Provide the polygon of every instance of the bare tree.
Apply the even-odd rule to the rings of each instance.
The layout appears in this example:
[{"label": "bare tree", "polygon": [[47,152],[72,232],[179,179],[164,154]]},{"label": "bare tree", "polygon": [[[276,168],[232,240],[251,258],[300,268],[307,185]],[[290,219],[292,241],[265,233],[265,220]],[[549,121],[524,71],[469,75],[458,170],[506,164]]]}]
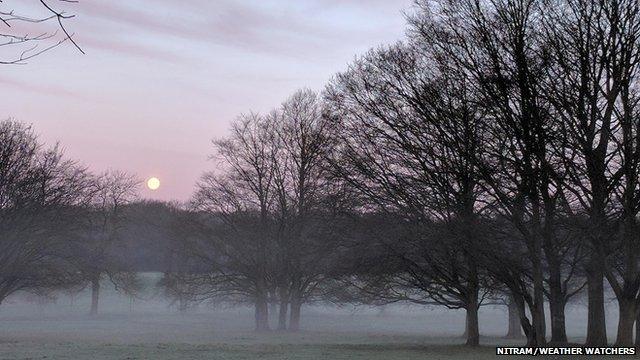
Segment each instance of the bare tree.
[{"label": "bare tree", "polygon": [[1,249],[0,284],[0,301],[11,294],[21,290],[41,292],[75,285],[79,281],[70,252],[78,244],[79,210],[89,200],[88,181],[89,177],[85,170],[65,158],[57,146],[46,149],[30,127],[12,120],[0,121],[0,245]]},{"label": "bare tree", "polygon": [[[541,82],[544,78],[545,60],[539,54],[545,50],[544,38],[540,36],[540,17],[545,11],[538,0],[510,0],[486,2],[476,1],[445,1],[422,2],[420,15],[411,18],[413,38],[436,49],[438,57],[463,69],[469,84],[483,110],[489,147],[478,156],[483,186],[489,195],[486,200],[500,216],[510,219],[521,234],[532,267],[531,299],[532,329],[530,343],[543,345],[546,341],[544,311],[546,250],[555,251],[556,247],[544,245],[554,243],[557,210],[563,200],[563,170],[555,152],[557,127],[549,113],[548,105],[541,96]],[[553,304],[561,304],[562,295],[556,280],[560,275],[560,267],[556,266],[552,278],[555,290],[548,293],[554,299]],[[565,341],[563,320],[552,322],[552,332],[559,341]],[[563,308],[554,307],[553,319],[563,319]]]},{"label": "bare tree", "polygon": [[98,310],[101,282],[106,277],[120,290],[127,292],[135,292],[136,282],[135,272],[129,271],[123,263],[114,256],[114,248],[122,245],[121,233],[124,223],[124,206],[136,199],[137,191],[140,181],[132,175],[117,171],[108,171],[95,177],[92,188],[92,201],[86,210],[88,222],[86,226],[84,243],[76,252],[77,261],[84,276],[91,286],[92,296],[90,315],[97,316]]},{"label": "bare tree", "polygon": [[200,214],[201,237],[194,245],[206,269],[203,273],[189,276],[187,280],[195,284],[194,289],[202,289],[204,297],[226,297],[241,296],[255,305],[256,331],[268,330],[268,304],[273,275],[274,223],[271,212],[275,197],[274,180],[275,160],[274,135],[266,118],[256,114],[242,115],[233,125],[231,133],[227,138],[215,140],[216,154],[212,157],[218,160],[224,172],[220,174],[207,173],[203,176],[193,200],[194,210]]},{"label": "bare tree", "polygon": [[0,32],[0,51],[4,59],[0,59],[0,64],[24,64],[29,60],[68,41],[80,52],[85,53],[73,38],[73,34],[66,28],[66,22],[72,20],[76,15],[67,12],[67,8],[78,2],[74,0],[41,0],[35,1],[30,4],[20,3],[10,0],[0,1],[0,26],[5,28]]},{"label": "bare tree", "polygon": [[547,19],[543,27],[549,40],[548,57],[551,64],[546,90],[556,116],[562,119],[564,139],[562,155],[569,172],[567,187],[573,210],[588,219],[586,228],[591,252],[591,257],[587,269],[589,295],[588,344],[599,345],[606,344],[603,277],[607,278],[618,299],[620,314],[617,343],[623,345],[631,345],[638,287],[637,250],[638,242],[636,234],[637,198],[638,159],[637,140],[637,80],[640,26],[639,5],[634,1],[596,2],[562,1],[562,6],[557,6],[558,1],[548,1]]},{"label": "bare tree", "polygon": [[332,214],[327,206],[327,199],[331,192],[325,165],[326,157],[334,142],[331,123],[328,119],[322,116],[322,104],[317,95],[309,90],[300,90],[287,99],[277,111],[273,111],[274,149],[277,149],[274,176],[274,187],[277,200],[273,210],[279,224],[277,260],[277,272],[275,280],[280,302],[280,312],[278,328],[282,330],[286,328],[287,305],[290,304],[289,329],[295,331],[299,329],[301,305],[311,298],[325,278],[328,263],[330,262],[331,236],[328,225],[332,220]]},{"label": "bare tree", "polygon": [[[454,71],[445,72],[431,52],[424,52],[410,46],[399,44],[388,49],[374,50],[351,66],[350,70],[338,75],[326,92],[331,115],[339,124],[339,156],[332,162],[335,175],[347,181],[369,201],[370,205],[388,213],[400,215],[415,230],[403,240],[389,239],[389,252],[395,254],[405,266],[403,275],[396,280],[427,293],[432,301],[454,308],[464,308],[467,312],[467,345],[477,345],[479,341],[477,311],[482,301],[479,268],[474,256],[474,249],[479,239],[478,213],[482,207],[478,200],[480,195],[479,174],[475,160],[476,153],[482,151],[482,123],[477,108],[472,102],[463,77]],[[406,300],[421,302],[426,301],[407,296]]]}]

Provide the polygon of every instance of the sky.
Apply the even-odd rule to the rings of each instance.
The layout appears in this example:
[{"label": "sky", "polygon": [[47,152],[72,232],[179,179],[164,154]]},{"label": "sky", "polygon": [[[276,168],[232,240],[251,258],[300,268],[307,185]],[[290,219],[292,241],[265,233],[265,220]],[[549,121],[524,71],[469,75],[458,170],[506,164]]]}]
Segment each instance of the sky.
[{"label": "sky", "polygon": [[[21,65],[0,65],[0,118],[12,118],[32,125],[43,141],[50,144],[60,142],[67,155],[97,172],[114,169],[135,173],[141,180],[154,176],[160,178],[161,186],[156,192],[144,188],[140,194],[148,199],[185,201],[190,197],[201,173],[215,169],[216,163],[207,159],[214,152],[210,140],[225,136],[230,123],[241,113],[270,111],[300,87],[321,90],[334,73],[344,70],[355,57],[373,47],[392,43],[403,38],[405,30],[403,11],[410,11],[412,0],[281,0],[277,1],[215,0],[81,0],[75,4],[48,0],[53,7],[75,17],[63,23],[85,53],[84,55],[67,42]],[[34,17],[46,15],[35,0],[4,0],[0,5],[0,11],[14,10],[16,14],[27,14]],[[56,27],[54,22],[24,25],[15,22],[9,31],[19,34],[53,33]],[[0,61],[17,56],[4,46],[0,52]],[[55,43],[55,37],[40,46]]]}]

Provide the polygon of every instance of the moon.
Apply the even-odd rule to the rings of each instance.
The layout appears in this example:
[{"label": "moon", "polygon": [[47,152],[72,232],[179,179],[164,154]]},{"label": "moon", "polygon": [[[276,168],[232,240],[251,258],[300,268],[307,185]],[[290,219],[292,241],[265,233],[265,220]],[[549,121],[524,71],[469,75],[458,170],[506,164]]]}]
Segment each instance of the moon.
[{"label": "moon", "polygon": [[160,181],[159,179],[155,177],[152,177],[147,180],[147,187],[151,190],[157,190],[160,186]]}]

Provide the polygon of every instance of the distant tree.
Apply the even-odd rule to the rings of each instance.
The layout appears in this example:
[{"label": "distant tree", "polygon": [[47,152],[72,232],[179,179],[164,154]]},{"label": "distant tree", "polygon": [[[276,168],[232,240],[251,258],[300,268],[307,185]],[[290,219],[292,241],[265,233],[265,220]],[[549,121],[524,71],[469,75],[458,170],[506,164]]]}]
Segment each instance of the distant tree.
[{"label": "distant tree", "polygon": [[242,115],[232,126],[231,134],[225,138],[214,141],[216,152],[213,158],[219,161],[221,173],[207,173],[202,177],[193,200],[193,211],[197,213],[200,235],[194,238],[188,253],[198,259],[205,270],[197,274],[185,274],[184,280],[192,284],[190,288],[199,291],[203,298],[238,299],[249,302],[255,305],[256,331],[269,330],[268,304],[273,282],[273,258],[275,231],[272,209],[275,197],[274,180],[275,162],[274,135],[266,118],[257,114]]},{"label": "distant tree", "polygon": [[289,329],[295,331],[299,329],[301,306],[319,292],[319,287],[325,280],[332,259],[330,255],[334,244],[331,224],[335,222],[336,213],[330,199],[334,191],[328,177],[326,158],[335,141],[332,124],[322,113],[322,103],[317,94],[309,90],[300,90],[293,94],[276,110],[271,114],[273,121],[271,125],[275,134],[273,138],[276,157],[274,176],[274,185],[276,200],[273,209],[278,226],[276,260],[275,286],[279,297],[280,305],[278,329],[286,330],[287,306],[290,304]]},{"label": "distant tree", "polygon": [[101,281],[106,277],[120,290],[127,292],[135,291],[137,284],[135,272],[127,267],[114,253],[114,248],[123,247],[122,232],[125,221],[125,206],[137,198],[137,189],[140,183],[133,175],[117,171],[109,171],[95,177],[92,188],[92,199],[86,210],[88,212],[83,245],[76,250],[76,258],[83,275],[91,286],[92,296],[90,315],[97,315],[100,293]]},{"label": "distant tree", "polygon": [[[188,222],[188,214],[184,205],[177,202],[168,202],[153,200],[138,200],[123,206],[123,216],[124,220],[120,234],[122,245],[113,249],[114,255],[121,259],[125,266],[138,272],[165,272],[173,266],[172,247],[182,243],[181,239],[189,235]],[[180,226],[184,223],[184,229]]]},{"label": "distant tree", "polygon": [[196,284],[187,281],[189,274],[196,274],[207,270],[201,257],[192,253],[194,243],[200,234],[201,229],[195,217],[195,213],[189,210],[186,205],[175,202],[143,201],[132,204],[127,207],[128,218],[126,229],[123,236],[128,245],[123,254],[119,255],[127,259],[129,266],[140,271],[163,272],[163,277],[155,286],[171,301],[171,305],[177,304],[178,310],[183,313],[191,305],[202,301]]},{"label": "distant tree", "polygon": [[81,208],[88,203],[90,197],[89,184],[89,176],[85,170],[66,158],[57,146],[46,148],[38,139],[31,127],[12,120],[0,121],[0,301],[17,291],[29,291],[43,293],[53,289],[65,288],[76,285],[79,281],[73,259],[70,255],[79,242]]}]

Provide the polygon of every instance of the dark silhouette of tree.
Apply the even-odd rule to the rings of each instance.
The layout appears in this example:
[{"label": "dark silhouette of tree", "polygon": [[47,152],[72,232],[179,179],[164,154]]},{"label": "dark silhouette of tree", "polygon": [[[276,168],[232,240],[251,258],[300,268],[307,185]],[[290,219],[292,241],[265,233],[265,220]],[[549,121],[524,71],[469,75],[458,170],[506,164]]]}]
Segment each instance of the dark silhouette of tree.
[{"label": "dark silhouette of tree", "polygon": [[541,2],[533,0],[508,0],[483,3],[476,1],[421,2],[422,11],[411,19],[413,39],[435,49],[438,59],[464,69],[468,85],[483,110],[487,145],[478,155],[478,164],[482,177],[482,184],[488,195],[486,200],[497,216],[510,220],[522,236],[518,237],[525,244],[526,257],[530,262],[532,297],[527,301],[532,318],[530,331],[526,331],[531,345],[546,343],[544,310],[545,288],[545,265],[550,269],[549,283],[552,291],[547,292],[553,305],[552,339],[563,342],[567,340],[564,331],[564,304],[561,286],[562,268],[556,258],[559,254],[559,247],[555,246],[557,213],[564,200],[563,183],[564,171],[556,153],[558,127],[550,115],[549,106],[541,94],[542,82],[547,64],[541,55],[545,48],[545,38],[540,36],[540,18],[545,14]]},{"label": "dark silhouette of tree", "polygon": [[[396,255],[402,269],[397,281],[425,292],[432,301],[453,308],[464,308],[467,312],[467,345],[479,345],[477,311],[483,297],[480,291],[480,270],[474,255],[479,238],[478,213],[482,207],[478,200],[480,194],[479,175],[475,159],[476,153],[482,151],[482,125],[477,108],[470,100],[464,78],[454,71],[445,73],[431,54],[400,44],[387,49],[374,50],[353,64],[347,72],[338,75],[326,91],[330,115],[338,123],[339,155],[332,162],[335,175],[346,181],[366,198],[370,205],[382,211],[399,215],[412,230],[404,239],[387,239],[388,252]],[[425,299],[405,298],[420,303]]]},{"label": "dark silhouette of tree", "polygon": [[639,5],[634,1],[594,2],[564,1],[561,7],[554,6],[554,2],[549,2],[548,19],[544,25],[545,35],[550,40],[547,54],[552,65],[549,69],[547,89],[549,101],[553,104],[554,113],[561,121],[564,138],[562,156],[568,170],[567,192],[574,212],[587,218],[585,229],[590,247],[591,255],[587,268],[589,307],[587,344],[606,345],[605,308],[603,277],[607,278],[618,300],[620,315],[617,344],[632,345],[633,324],[638,290],[637,248],[638,244],[636,233],[638,160],[637,141],[637,97],[635,93],[638,58],[638,41],[640,32]]},{"label": "dark silhouette of tree", "polygon": [[140,183],[133,175],[117,171],[109,171],[95,177],[93,181],[91,202],[86,209],[87,222],[83,244],[76,251],[77,261],[82,273],[91,286],[92,300],[89,314],[93,316],[97,315],[98,311],[101,281],[107,278],[113,283],[116,289],[129,293],[135,292],[137,285],[135,272],[131,271],[121,259],[114,254],[115,249],[123,247],[122,231],[125,224],[125,206],[135,200],[137,196],[137,189]]},{"label": "dark silhouette of tree", "polygon": [[73,286],[79,281],[70,252],[77,244],[81,213],[79,209],[89,201],[89,176],[87,172],[72,161],[65,159],[59,147],[46,148],[37,138],[31,127],[12,120],[0,121],[0,301],[18,291],[29,291],[45,293],[49,290]]},{"label": "dark silhouette of tree", "polygon": [[280,108],[272,113],[276,156],[274,178],[276,201],[273,209],[278,225],[275,284],[280,303],[278,329],[284,330],[286,326],[287,305],[290,305],[289,330],[299,331],[301,307],[304,303],[312,299],[325,279],[331,259],[330,252],[333,244],[330,226],[336,215],[328,201],[332,191],[327,175],[325,161],[335,139],[332,135],[331,121],[322,116],[322,102],[315,93],[309,90],[300,90],[285,101]]},{"label": "dark silhouette of tree", "polygon": [[273,275],[273,258],[275,229],[271,210],[274,205],[275,193],[274,185],[275,167],[274,135],[266,118],[256,114],[241,116],[233,125],[231,133],[227,138],[213,141],[217,151],[214,156],[226,172],[219,174],[210,173],[203,176],[193,202],[195,210],[202,214],[205,234],[200,241],[196,244],[209,272],[197,278],[208,288],[207,292],[224,296],[240,295],[255,304],[256,330],[260,331],[269,330],[268,315],[268,304]]},{"label": "dark silhouette of tree", "polygon": [[251,303],[255,305],[257,331],[269,330],[268,316],[269,304],[279,303],[278,329],[297,331],[300,327],[301,308],[304,303],[319,299],[323,285],[328,279],[328,270],[335,258],[330,255],[335,243],[335,227],[330,226],[338,215],[339,196],[326,176],[325,156],[334,140],[330,133],[331,122],[323,116],[320,100],[312,91],[302,90],[295,93],[278,108],[266,116],[255,114],[243,115],[233,125],[229,137],[214,141],[221,171],[206,174],[202,177],[192,203],[189,228],[184,244],[177,244],[173,257],[176,267],[165,276],[165,283],[172,296],[197,301],[210,300]]}]

